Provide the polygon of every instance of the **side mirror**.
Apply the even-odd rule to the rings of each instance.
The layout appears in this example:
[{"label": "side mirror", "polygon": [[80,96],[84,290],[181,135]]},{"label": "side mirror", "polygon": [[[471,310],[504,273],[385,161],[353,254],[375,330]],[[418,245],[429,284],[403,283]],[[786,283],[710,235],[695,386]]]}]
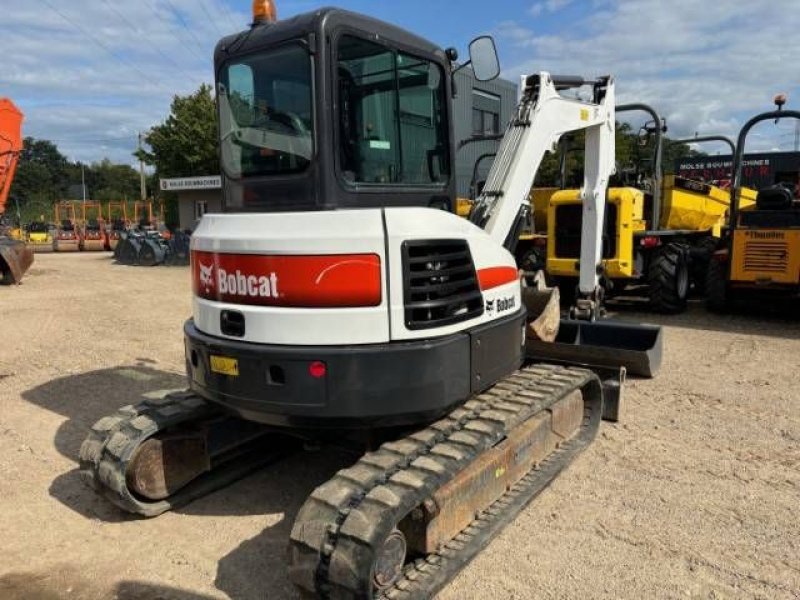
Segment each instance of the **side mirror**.
[{"label": "side mirror", "polygon": [[645,126],[639,129],[638,136],[638,143],[639,147],[644,147],[648,146],[650,139],[651,133],[647,126]]},{"label": "side mirror", "polygon": [[489,81],[498,77],[500,73],[500,66],[495,44],[492,36],[481,36],[470,41],[469,48],[470,60],[475,76],[478,81]]}]

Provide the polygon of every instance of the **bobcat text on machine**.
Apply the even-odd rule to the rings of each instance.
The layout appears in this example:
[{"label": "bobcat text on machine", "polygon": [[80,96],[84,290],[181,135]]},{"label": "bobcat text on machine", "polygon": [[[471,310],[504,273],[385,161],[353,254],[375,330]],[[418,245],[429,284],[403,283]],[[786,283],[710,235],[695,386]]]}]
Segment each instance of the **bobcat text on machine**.
[{"label": "bobcat text on machine", "polygon": [[[525,355],[529,319],[512,250],[529,206],[528,193],[542,157],[566,131],[586,130],[583,243],[578,314],[595,315],[605,190],[614,166],[614,80],[609,76],[590,81],[540,73],[530,76],[470,221],[456,216],[451,100],[456,54],[376,19],[336,9],[324,9],[276,22],[273,4],[259,1],[252,29],[220,40],[215,55],[225,213],[204,216],[192,239],[193,317],[184,326],[189,390],[121,409],[96,423],[80,451],[82,473],[96,489],[124,510],[152,517],[211,491],[285,451],[287,440],[348,440],[366,451],[359,460],[314,490],[297,515],[289,540],[288,576],[305,594],[326,598],[428,598],[434,595],[592,441],[604,414],[613,414],[620,382],[600,378],[593,370],[529,361]],[[491,37],[471,42],[471,64],[478,79],[496,78],[499,68]],[[589,85],[592,101],[561,97],[559,90]]]}]

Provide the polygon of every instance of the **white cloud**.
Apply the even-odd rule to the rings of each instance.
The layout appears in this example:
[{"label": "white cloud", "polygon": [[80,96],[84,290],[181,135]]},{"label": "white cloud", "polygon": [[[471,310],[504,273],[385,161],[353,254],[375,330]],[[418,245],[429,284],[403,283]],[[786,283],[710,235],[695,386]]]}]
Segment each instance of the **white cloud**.
[{"label": "white cloud", "polygon": [[0,91],[18,104],[25,114],[24,135],[56,140],[61,151],[72,159],[95,161],[107,156],[116,161],[132,163],[137,133],[166,118],[173,95],[192,93],[202,82],[213,82],[212,56],[214,45],[221,36],[247,27],[249,15],[233,11],[224,0],[140,0],[121,4],[115,0],[85,0],[80,2],[4,0],[0,28],[4,49],[4,63],[0,73]]},{"label": "white cloud", "polygon": [[[91,161],[106,157],[132,163],[137,133],[166,118],[173,95],[193,92],[202,82],[212,82],[212,50],[220,35],[245,28],[251,16],[232,10],[232,0],[143,0],[121,3],[116,0],[36,0],[3,0],[0,27],[4,56],[0,77],[0,94],[9,96],[26,112],[25,135],[56,140],[62,151],[72,158]],[[713,10],[695,0],[583,0],[583,20],[563,20],[556,30],[543,34],[535,17],[503,22],[496,27],[506,77],[517,82],[519,74],[541,70],[589,75],[614,72],[620,101],[650,102],[668,117],[672,136],[719,132],[734,135],[745,117],[770,108],[774,92],[789,91],[789,108],[800,105],[800,45],[793,42],[800,28],[800,11],[785,11],[785,3],[765,0],[716,0]],[[793,143],[791,126],[762,124],[752,142],[766,148]],[[557,21],[570,0],[540,0],[528,9]],[[281,17],[314,7],[319,3],[300,1],[279,1]],[[46,8],[48,1],[69,20]]]},{"label": "white cloud", "polygon": [[554,13],[559,11],[563,8],[570,4],[573,0],[545,0],[536,3],[529,8],[528,13],[533,16],[538,16],[544,13]]},{"label": "white cloud", "polygon": [[[616,76],[618,102],[647,102],[667,117],[671,136],[718,133],[735,136],[744,121],[755,113],[773,109],[772,98],[776,92],[789,91],[790,99],[787,108],[800,104],[800,45],[790,42],[800,30],[800,11],[787,11],[782,3],[768,0],[718,0],[711,10],[693,0],[619,0],[596,4],[594,13],[577,22],[564,22],[558,33],[526,32],[524,24],[503,22],[498,29],[499,36],[508,42],[505,76],[515,82],[520,74],[543,70],[589,76],[612,73]],[[774,126],[764,123],[748,139],[748,150],[768,149],[779,143],[784,150],[792,147],[786,129],[793,129],[793,122]]]}]

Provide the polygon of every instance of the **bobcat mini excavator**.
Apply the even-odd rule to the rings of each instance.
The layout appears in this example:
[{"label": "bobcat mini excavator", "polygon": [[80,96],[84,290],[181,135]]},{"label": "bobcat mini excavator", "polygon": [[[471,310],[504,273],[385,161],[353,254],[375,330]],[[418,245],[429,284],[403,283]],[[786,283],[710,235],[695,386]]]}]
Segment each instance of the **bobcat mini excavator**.
[{"label": "bobcat mini excavator", "polygon": [[[610,76],[592,80],[531,74],[470,221],[452,213],[455,197],[450,99],[455,55],[387,23],[338,9],[325,9],[275,22],[272,4],[255,3],[263,9],[251,30],[220,40],[215,54],[225,212],[204,216],[192,238],[193,317],[183,327],[189,390],[124,408],[96,423],[80,451],[82,474],[97,490],[126,511],[152,517],[215,489],[280,453],[292,437],[315,442],[355,440],[366,454],[313,491],[296,516],[289,540],[288,575],[304,595],[327,598],[428,598],[435,594],[594,439],[607,401],[618,399],[617,390],[588,369],[531,362],[525,358],[527,312],[512,248],[529,206],[528,193],[541,159],[566,131],[587,130],[580,312],[595,313],[606,184],[614,166],[614,81]],[[493,78],[499,69],[491,37],[471,43],[471,62],[477,78]],[[558,90],[589,85],[592,101],[562,98]]]}]

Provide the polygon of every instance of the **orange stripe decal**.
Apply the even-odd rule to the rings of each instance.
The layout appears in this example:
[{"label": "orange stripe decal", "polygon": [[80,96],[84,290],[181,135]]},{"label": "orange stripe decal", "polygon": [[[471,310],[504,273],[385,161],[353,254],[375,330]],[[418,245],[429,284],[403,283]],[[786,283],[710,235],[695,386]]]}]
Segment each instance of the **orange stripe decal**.
[{"label": "orange stripe decal", "polygon": [[477,273],[481,291],[485,291],[517,280],[519,276],[516,268],[503,266],[504,267],[491,267],[479,269]]},{"label": "orange stripe decal", "polygon": [[250,255],[192,251],[191,256],[194,294],[202,298],[218,301],[252,305],[318,308],[379,306],[382,298],[380,257],[375,254],[323,255]]}]

